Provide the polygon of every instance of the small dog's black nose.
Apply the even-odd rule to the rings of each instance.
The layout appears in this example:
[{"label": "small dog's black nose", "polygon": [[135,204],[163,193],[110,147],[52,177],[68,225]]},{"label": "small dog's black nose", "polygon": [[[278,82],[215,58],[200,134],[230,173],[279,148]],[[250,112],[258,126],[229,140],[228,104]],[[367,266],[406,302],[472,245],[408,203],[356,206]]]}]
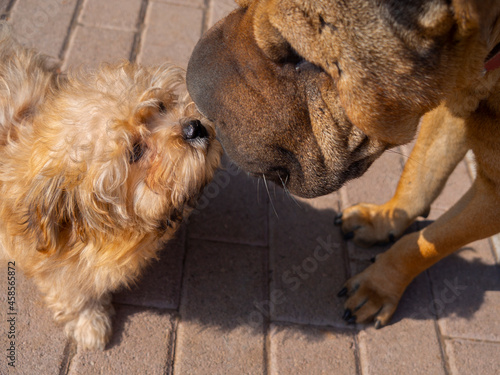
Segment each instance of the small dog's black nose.
[{"label": "small dog's black nose", "polygon": [[185,139],[188,140],[199,138],[204,138],[208,137],[208,132],[207,130],[202,124],[199,120],[190,120],[190,121],[183,125],[183,134]]}]

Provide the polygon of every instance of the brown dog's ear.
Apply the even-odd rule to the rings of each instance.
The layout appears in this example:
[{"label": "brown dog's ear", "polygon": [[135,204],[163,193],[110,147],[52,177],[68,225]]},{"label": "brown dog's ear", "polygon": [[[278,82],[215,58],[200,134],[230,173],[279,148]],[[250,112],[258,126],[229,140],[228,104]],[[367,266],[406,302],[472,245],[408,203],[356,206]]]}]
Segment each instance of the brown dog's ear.
[{"label": "brown dog's ear", "polygon": [[254,36],[257,44],[264,54],[271,60],[276,62],[284,60],[288,58],[292,53],[291,45],[285,40],[281,34],[272,24],[269,19],[273,12],[276,8],[274,4],[275,1],[271,0],[252,3],[252,8],[255,8],[253,29],[254,31]]},{"label": "brown dog's ear", "polygon": [[480,19],[480,15],[478,11],[478,3],[481,2],[488,3],[488,0],[481,0],[477,1],[473,0],[452,0],[452,7],[454,12],[455,18],[459,26],[462,30],[466,30],[477,29],[479,25]]},{"label": "brown dog's ear", "polygon": [[240,7],[245,8],[249,7],[250,5],[253,1],[254,0],[235,0],[235,1]]},{"label": "brown dog's ear", "polygon": [[492,24],[500,11],[500,2],[497,0],[452,0],[452,7],[457,23],[462,30],[466,32],[479,30],[482,37],[487,39],[490,36]]}]

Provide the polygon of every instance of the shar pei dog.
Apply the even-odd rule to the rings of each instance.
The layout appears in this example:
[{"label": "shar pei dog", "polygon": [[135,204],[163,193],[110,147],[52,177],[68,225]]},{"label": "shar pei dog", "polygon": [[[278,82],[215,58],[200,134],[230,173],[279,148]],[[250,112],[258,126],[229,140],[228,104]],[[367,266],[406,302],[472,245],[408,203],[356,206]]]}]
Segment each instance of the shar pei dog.
[{"label": "shar pei dog", "polygon": [[[466,244],[500,232],[500,1],[489,0],[239,0],[239,7],[207,32],[196,46],[188,66],[188,88],[200,111],[214,123],[227,154],[247,172],[274,181],[298,196],[313,197],[336,191],[347,181],[363,174],[375,159],[388,149],[412,141],[421,122],[416,144],[402,175],[394,197],[382,205],[360,204],[346,209],[335,221],[356,243],[368,246],[379,242],[396,241],[388,251],[379,255],[373,265],[347,281],[339,296],[346,297],[344,318],[348,323],[374,321],[377,328],[388,323],[409,283],[421,272]],[[477,162],[477,176],[470,190],[447,212],[425,229],[403,236],[404,231],[417,217],[426,215],[456,165],[471,148]]]}]

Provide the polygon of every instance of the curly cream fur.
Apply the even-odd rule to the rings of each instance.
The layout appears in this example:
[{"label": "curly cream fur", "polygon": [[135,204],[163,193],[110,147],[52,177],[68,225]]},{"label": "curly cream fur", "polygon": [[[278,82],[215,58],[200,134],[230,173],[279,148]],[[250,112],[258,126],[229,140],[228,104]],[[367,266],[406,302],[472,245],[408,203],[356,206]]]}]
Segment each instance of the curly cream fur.
[{"label": "curly cream fur", "polygon": [[[48,306],[54,310],[56,320],[66,324],[66,330],[85,349],[103,348],[111,335],[111,292],[136,280],[145,266],[156,255],[162,241],[172,237],[178,225],[213,174],[219,163],[221,148],[215,137],[214,130],[206,123],[209,138],[186,141],[182,133],[183,125],[194,119],[203,121],[185,91],[183,70],[174,66],[142,67],[125,62],[117,65],[104,65],[97,71],[59,75],[46,57],[20,46],[13,41],[5,25],[0,25],[0,150],[0,216],[3,223],[0,229],[0,242],[3,254],[19,263],[27,275],[33,278],[44,295]],[[136,146],[142,155],[138,161],[130,161]]]}]

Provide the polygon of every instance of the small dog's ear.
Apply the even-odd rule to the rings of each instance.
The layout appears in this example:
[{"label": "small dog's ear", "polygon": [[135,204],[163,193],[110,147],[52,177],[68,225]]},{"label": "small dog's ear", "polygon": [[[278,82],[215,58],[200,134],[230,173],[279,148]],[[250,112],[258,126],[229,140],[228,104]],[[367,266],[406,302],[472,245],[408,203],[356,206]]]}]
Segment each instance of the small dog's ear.
[{"label": "small dog's ear", "polygon": [[33,186],[27,194],[25,198],[26,203],[22,205],[28,208],[25,217],[25,222],[26,230],[34,233],[36,244],[36,250],[44,253],[51,254],[58,251],[61,246],[61,232],[67,228],[69,224],[69,218],[66,211],[66,195],[65,191],[62,187],[62,178],[51,178],[44,181],[40,181]]}]

